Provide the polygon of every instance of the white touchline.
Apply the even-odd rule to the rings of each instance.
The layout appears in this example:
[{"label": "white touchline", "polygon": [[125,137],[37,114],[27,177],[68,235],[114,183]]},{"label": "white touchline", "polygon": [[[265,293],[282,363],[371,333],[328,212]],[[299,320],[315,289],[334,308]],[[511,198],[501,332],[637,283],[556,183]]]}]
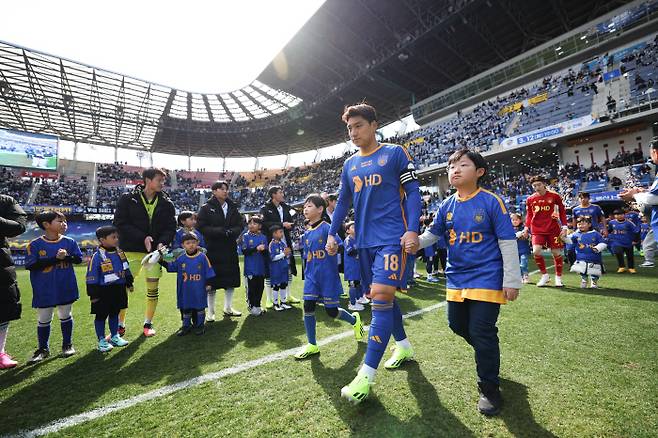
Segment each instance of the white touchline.
[{"label": "white touchline", "polygon": [[[14,434],[4,436],[34,437],[52,433],[93,420],[138,404],[156,399],[184,389],[195,387],[208,382],[213,382],[225,377],[233,375],[270,363],[287,358],[298,352],[300,347],[296,347],[234,366],[169,385],[97,408],[75,415],[59,419],[36,429],[20,431]],[[352,329],[323,339],[317,343],[320,347],[355,335]],[[403,318],[409,318],[435,310],[445,306],[447,302],[442,302],[404,314]],[[368,325],[363,327],[367,329]]]},{"label": "white touchline", "polygon": [[[19,431],[15,434],[3,435],[3,438],[12,436],[21,437],[34,437],[52,433],[109,415],[114,412],[119,411],[138,404],[156,399],[184,389],[195,387],[205,383],[216,381],[224,377],[233,375],[270,363],[284,359],[299,351],[299,346],[234,366],[169,385],[138,395],[78,414],[56,420],[37,429]],[[427,313],[445,306],[447,301],[442,302],[420,309],[402,315],[404,319]],[[322,346],[353,336],[353,331],[349,330],[320,340],[317,345]],[[531,276],[541,271],[537,270],[529,273]],[[365,330],[370,326],[364,326]]]}]

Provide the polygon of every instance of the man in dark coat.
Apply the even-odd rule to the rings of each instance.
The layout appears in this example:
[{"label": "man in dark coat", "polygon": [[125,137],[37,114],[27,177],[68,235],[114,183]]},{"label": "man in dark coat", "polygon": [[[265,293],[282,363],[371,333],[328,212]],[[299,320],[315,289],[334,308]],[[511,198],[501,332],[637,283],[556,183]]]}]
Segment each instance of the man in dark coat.
[{"label": "man in dark coat", "polygon": [[[143,184],[137,185],[133,191],[121,195],[117,203],[113,222],[119,231],[119,243],[130,264],[130,268],[135,278],[139,275],[141,268],[141,261],[146,254],[168,245],[172,242],[176,231],[175,206],[163,190],[166,174],[161,169],[150,168],[143,171]],[[156,264],[149,269],[145,270],[147,303],[143,333],[147,338],[156,334],[152,323],[158,300],[159,280],[162,275],[160,264]],[[126,309],[122,309],[119,316],[119,332],[122,336],[125,332],[125,319]]]},{"label": "man in dark coat", "polygon": [[217,289],[225,289],[224,316],[241,316],[241,313],[232,307],[232,301],[235,288],[240,286],[240,272],[237,248],[237,241],[245,226],[244,218],[239,212],[237,204],[228,198],[229,185],[224,181],[217,181],[211,187],[213,196],[203,205],[198,213],[197,222],[197,227],[204,237],[207,248],[207,255],[217,276],[211,279],[212,290],[208,294],[208,302],[207,321],[215,321],[215,302]]},{"label": "man in dark coat", "polygon": [[[284,202],[284,194],[283,189],[279,186],[272,186],[268,191],[268,195],[270,199],[260,210],[260,214],[263,220],[263,228],[267,237],[268,243],[272,240],[272,235],[270,228],[274,225],[279,225],[283,227],[284,231],[284,238],[285,242],[292,251],[293,245],[291,234],[294,225],[294,221],[291,212],[295,210]],[[292,275],[297,275],[296,264],[293,252],[289,258],[290,280],[288,284],[289,289],[292,281]],[[267,298],[266,307],[272,307],[272,288],[268,277],[265,282],[266,296]],[[287,301],[291,303],[299,303],[300,300],[288,293]]]},{"label": "man in dark coat", "polygon": [[5,195],[0,195],[0,369],[12,368],[18,364],[5,351],[6,340],[10,321],[20,319],[21,313],[20,292],[18,288],[14,263],[11,254],[7,238],[17,236],[25,232],[27,215],[20,206],[12,197]]}]

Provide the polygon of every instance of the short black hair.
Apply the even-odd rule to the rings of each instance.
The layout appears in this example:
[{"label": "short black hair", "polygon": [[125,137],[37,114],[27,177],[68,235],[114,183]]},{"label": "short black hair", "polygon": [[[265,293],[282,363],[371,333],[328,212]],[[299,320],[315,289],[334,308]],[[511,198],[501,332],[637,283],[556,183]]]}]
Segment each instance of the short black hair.
[{"label": "short black hair", "polygon": [[345,223],[345,230],[347,230],[351,227],[355,225],[355,222],[353,221],[349,221]]},{"label": "short black hair", "polygon": [[181,243],[183,243],[187,241],[194,240],[198,242],[199,240],[199,238],[193,233],[184,233],[181,239]]},{"label": "short black hair", "polygon": [[370,123],[377,120],[377,113],[374,107],[364,102],[357,104],[345,107],[345,108],[341,118],[343,122],[347,123],[350,118],[360,116]]},{"label": "short black hair", "polygon": [[155,168],[153,167],[151,168],[145,169],[142,173],[142,178],[145,182],[146,179],[150,179],[150,180],[154,179],[156,175],[161,175],[161,176],[166,178],[167,175],[165,171],[159,168]]},{"label": "short black hair", "polygon": [[268,195],[269,199],[272,199],[273,195],[277,193],[282,190],[282,186],[278,186],[274,185],[276,186],[271,186],[268,191]]},{"label": "short black hair", "polygon": [[545,184],[547,184],[548,181],[547,180],[543,175],[536,175],[532,177],[531,177],[529,181],[530,183],[531,184],[535,182],[541,182]]},{"label": "short black hair", "polygon": [[279,230],[283,230],[283,226],[278,224],[275,224],[270,227],[269,231],[273,234],[277,231]]},{"label": "short black hair", "polygon": [[229,185],[226,181],[222,180],[217,180],[219,181],[214,182],[211,187],[211,190],[214,191],[222,187],[225,187],[227,191],[229,189]]},{"label": "short black hair", "polygon": [[97,228],[95,234],[98,239],[102,239],[106,238],[110,235],[116,233],[118,233],[118,228],[112,225],[105,225]]},{"label": "short black hair", "polygon": [[338,199],[338,195],[336,194],[329,194],[327,197],[327,201],[337,201]]},{"label": "short black hair", "polygon": [[51,210],[47,210],[40,213],[35,216],[35,220],[37,224],[41,229],[45,229],[43,225],[44,222],[50,223],[57,218],[59,218],[65,221],[66,219],[65,215],[58,211]]},{"label": "short black hair", "polygon": [[650,143],[650,147],[653,149],[654,149],[658,150],[658,137],[653,137]]},{"label": "short black hair", "polygon": [[624,211],[623,210],[618,208],[619,209],[615,209],[613,212],[614,215],[620,214],[624,214]]},{"label": "short black hair", "polygon": [[195,216],[195,213],[191,211],[182,211],[178,216],[177,220],[180,226],[183,226],[183,222],[188,219]]},{"label": "short black hair", "polygon": [[463,148],[454,152],[448,159],[448,166],[458,161],[465,156],[475,164],[476,169],[484,168],[484,174],[478,178],[478,182],[487,175],[488,169],[488,163],[486,159],[478,152],[467,148]]},{"label": "short black hair", "polygon": [[590,198],[590,194],[587,192],[581,192],[577,195],[579,196],[577,197]]},{"label": "short black hair", "polygon": [[304,204],[311,202],[315,207],[321,207],[326,210],[326,203],[324,199],[318,194],[317,193],[313,193],[309,195],[305,198]]},{"label": "short black hair", "polygon": [[248,223],[252,223],[251,222],[258,224],[262,226],[263,225],[263,221],[261,217],[258,215],[254,215],[250,217]]},{"label": "short black hair", "polygon": [[585,215],[583,216],[579,216],[577,219],[577,223],[582,222],[587,222],[591,224],[592,222],[592,220],[590,216]]},{"label": "short black hair", "polygon": [[512,217],[514,217],[520,220],[524,219],[523,218],[521,214],[517,212],[514,212],[509,215]]}]

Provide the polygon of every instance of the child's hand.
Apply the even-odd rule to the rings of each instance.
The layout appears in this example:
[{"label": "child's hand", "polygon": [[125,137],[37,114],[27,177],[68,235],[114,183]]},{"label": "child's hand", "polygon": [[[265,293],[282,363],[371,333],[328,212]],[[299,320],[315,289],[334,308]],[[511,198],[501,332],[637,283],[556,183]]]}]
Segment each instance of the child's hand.
[{"label": "child's hand", "polygon": [[503,288],[503,292],[506,299],[510,301],[513,301],[517,299],[519,294],[519,289],[509,288]]},{"label": "child's hand", "polygon": [[211,285],[206,285],[205,290],[208,292],[210,292],[212,289]]},{"label": "child's hand", "polygon": [[257,251],[262,252],[265,250],[265,245],[263,244],[261,244],[256,247]]},{"label": "child's hand", "polygon": [[287,246],[284,250],[284,254],[287,256],[290,256],[291,252],[290,248],[288,247]]},{"label": "child's hand", "polygon": [[64,248],[60,248],[57,253],[55,257],[59,260],[63,260],[68,254],[67,252]]}]

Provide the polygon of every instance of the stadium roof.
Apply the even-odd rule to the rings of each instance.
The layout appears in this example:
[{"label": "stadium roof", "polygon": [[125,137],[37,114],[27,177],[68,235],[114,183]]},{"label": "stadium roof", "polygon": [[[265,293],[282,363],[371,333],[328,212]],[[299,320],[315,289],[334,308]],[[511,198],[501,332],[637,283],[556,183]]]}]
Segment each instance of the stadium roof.
[{"label": "stadium roof", "polygon": [[200,94],[173,89],[0,42],[0,126],[34,132],[54,133],[67,140],[184,155],[226,157],[261,156],[293,153],[334,144],[346,137],[339,116],[343,106],[365,99],[377,107],[381,123],[394,121],[408,114],[411,104],[456,84],[592,20],[627,2],[617,1],[511,0],[401,0],[393,2],[358,0],[351,2],[328,0],[256,80],[248,86],[228,93]]}]

